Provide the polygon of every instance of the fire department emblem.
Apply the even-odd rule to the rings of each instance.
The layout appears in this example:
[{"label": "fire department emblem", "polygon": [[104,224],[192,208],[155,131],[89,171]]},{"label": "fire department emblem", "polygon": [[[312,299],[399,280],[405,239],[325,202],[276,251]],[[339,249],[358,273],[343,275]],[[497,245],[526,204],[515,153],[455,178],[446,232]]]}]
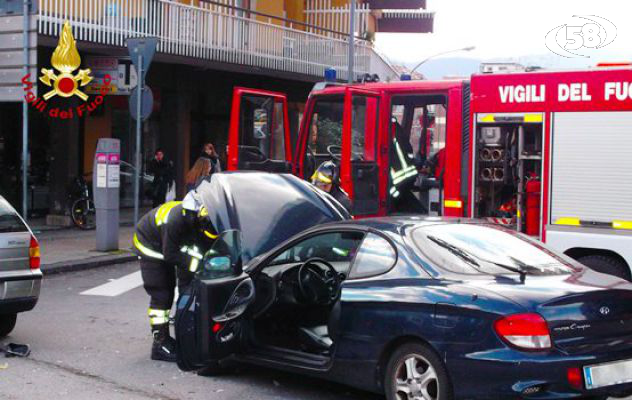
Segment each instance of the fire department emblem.
[{"label": "fire department emblem", "polygon": [[56,95],[67,98],[75,95],[85,101],[88,99],[88,95],[81,91],[79,88],[85,86],[92,80],[91,69],[80,69],[76,75],[72,73],[78,69],[81,63],[81,59],[76,46],[76,42],[73,36],[70,24],[66,21],[63,27],[58,44],[51,58],[51,64],[60,74],[56,74],[53,69],[49,69],[41,68],[42,76],[38,79],[46,85],[54,88],[43,95],[45,101]]}]

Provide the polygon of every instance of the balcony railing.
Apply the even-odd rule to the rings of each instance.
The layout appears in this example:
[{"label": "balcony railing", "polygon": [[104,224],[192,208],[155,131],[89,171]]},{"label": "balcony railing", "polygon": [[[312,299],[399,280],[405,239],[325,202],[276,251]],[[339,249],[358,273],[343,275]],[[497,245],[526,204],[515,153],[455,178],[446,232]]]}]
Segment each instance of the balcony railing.
[{"label": "balcony railing", "polygon": [[[167,54],[249,66],[272,70],[322,77],[326,68],[332,67],[338,70],[340,79],[347,79],[347,40],[304,31],[293,26],[275,23],[271,20],[207,3],[200,2],[200,6],[185,5],[171,0],[39,0],[38,15],[38,32],[43,35],[58,36],[65,21],[70,21],[76,40],[122,47],[130,37],[154,36],[159,38],[158,52]],[[359,41],[356,49],[355,74],[376,73],[385,79],[396,75],[388,63],[374,51],[369,43]]]},{"label": "balcony railing", "polygon": [[[341,38],[349,33],[350,2],[343,6],[337,7],[332,6],[332,0],[307,0],[305,4],[305,14],[308,24],[315,26],[324,27],[333,31],[327,32],[327,36]],[[356,3],[354,30],[356,35],[363,36],[368,32],[369,26],[369,19],[371,11],[368,4]]]}]

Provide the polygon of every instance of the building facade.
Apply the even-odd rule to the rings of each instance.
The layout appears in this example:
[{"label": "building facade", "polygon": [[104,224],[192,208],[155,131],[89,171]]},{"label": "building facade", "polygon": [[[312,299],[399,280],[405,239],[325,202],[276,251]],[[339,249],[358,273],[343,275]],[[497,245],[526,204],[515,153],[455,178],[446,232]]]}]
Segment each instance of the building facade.
[{"label": "building facade", "polygon": [[[83,89],[91,102],[97,97],[105,75],[113,77],[101,104],[85,115],[66,118],[52,118],[31,105],[29,109],[29,210],[49,216],[49,223],[68,223],[68,186],[74,177],[91,173],[95,147],[98,138],[109,137],[121,139],[122,179],[122,206],[132,204],[131,170],[125,163],[133,164],[135,126],[129,111],[129,95],[137,80],[126,46],[129,37],[154,36],[160,41],[146,80],[154,95],[154,110],[142,128],[142,160],[145,165],[158,147],[174,162],[179,192],[184,191],[183,176],[200,153],[203,143],[210,141],[223,154],[227,138],[232,90],[236,85],[287,92],[293,114],[291,129],[296,131],[304,102],[314,82],[321,80],[327,68],[336,68],[340,80],[347,80],[348,30],[348,0],[218,0],[33,0],[29,20],[29,68],[34,94],[40,97],[50,89],[38,79],[43,68],[51,68],[52,54],[58,44],[63,24],[69,21],[81,59],[81,68],[90,68],[95,79]],[[21,0],[0,0],[0,167],[7,171],[0,182],[1,194],[17,205],[20,201],[21,101],[25,94],[23,63]],[[357,5],[355,74],[376,73],[384,80],[397,78],[395,70],[374,48],[371,41],[375,32],[393,30],[386,21],[393,17],[381,1],[362,1]],[[411,21],[410,30],[424,32],[432,28],[432,14],[421,10],[425,1],[388,1]],[[49,108],[71,108],[79,99],[56,97],[46,103]]]}]

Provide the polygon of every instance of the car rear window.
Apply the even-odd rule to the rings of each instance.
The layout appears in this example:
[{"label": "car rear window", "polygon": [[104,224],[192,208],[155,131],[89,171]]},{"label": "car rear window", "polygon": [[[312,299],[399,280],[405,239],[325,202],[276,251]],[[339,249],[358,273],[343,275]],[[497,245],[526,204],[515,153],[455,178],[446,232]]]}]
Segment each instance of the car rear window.
[{"label": "car rear window", "polygon": [[550,275],[569,274],[578,265],[567,257],[558,253],[542,244],[508,229],[492,225],[460,224],[443,224],[416,228],[412,233],[412,237],[418,249],[439,267],[448,271],[461,274],[471,274],[508,275],[515,274],[519,271],[529,275]]},{"label": "car rear window", "polygon": [[19,217],[16,212],[13,208],[4,198],[0,197],[0,233],[11,232],[23,232],[28,230],[26,226]]}]

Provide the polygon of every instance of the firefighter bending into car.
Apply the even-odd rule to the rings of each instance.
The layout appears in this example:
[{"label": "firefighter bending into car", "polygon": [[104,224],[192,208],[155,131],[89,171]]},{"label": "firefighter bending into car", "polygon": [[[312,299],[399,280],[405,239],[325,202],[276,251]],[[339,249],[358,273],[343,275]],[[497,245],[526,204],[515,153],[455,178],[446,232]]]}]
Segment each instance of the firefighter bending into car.
[{"label": "firefighter bending into car", "polygon": [[347,194],[340,186],[338,168],[333,161],[326,161],[321,164],[314,173],[311,178],[312,184],[331,195],[350,212],[352,211],[352,204]]},{"label": "firefighter bending into car", "polygon": [[150,297],[148,314],[153,338],[151,360],[176,361],[176,350],[175,341],[169,334],[169,315],[174,299],[174,291],[177,277],[180,292],[190,282],[202,259],[204,252],[209,249],[217,237],[217,233],[211,221],[206,208],[201,203],[195,192],[190,192],[183,202],[169,202],[148,212],[137,224],[133,240],[135,250],[140,259],[140,266],[144,287]]}]

